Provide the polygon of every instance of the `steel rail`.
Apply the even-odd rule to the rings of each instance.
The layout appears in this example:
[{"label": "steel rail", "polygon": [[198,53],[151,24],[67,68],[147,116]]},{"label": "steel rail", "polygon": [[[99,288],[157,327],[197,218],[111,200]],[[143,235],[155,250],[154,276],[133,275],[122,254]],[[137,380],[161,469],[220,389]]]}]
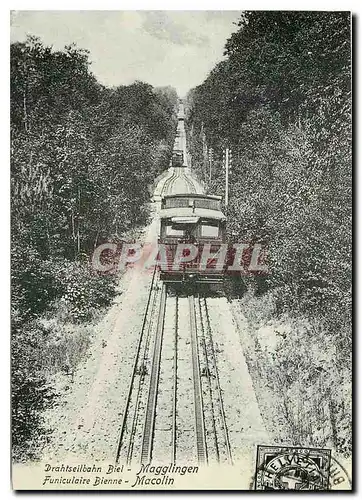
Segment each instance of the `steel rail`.
[{"label": "steel rail", "polygon": [[165,282],[162,286],[160,307],[158,317],[152,364],[149,388],[147,406],[142,439],[141,460],[141,464],[147,464],[151,462],[152,456],[153,440],[155,423],[157,399],[158,392],[159,378],[162,346],[166,305],[166,298],[167,292],[166,285]]},{"label": "steel rail", "polygon": [[183,172],[184,178],[186,180],[186,184],[187,184],[190,190],[190,193],[196,193],[196,189],[192,180],[187,176],[185,172]]},{"label": "steel rail", "polygon": [[[134,443],[134,439],[137,428],[137,424],[139,415],[139,411],[140,399],[142,391],[142,387],[144,383],[145,373],[141,372],[140,374],[137,392],[135,405],[131,428],[130,437],[128,445],[127,456],[127,464],[131,463],[133,455]],[[153,296],[152,304],[150,314],[150,321],[148,322],[147,335],[146,333],[145,345],[143,353],[142,362],[139,368],[144,368],[149,348],[152,325],[153,324],[152,320],[155,309],[157,299],[158,295],[158,288],[155,288],[155,292]]]},{"label": "steel rail", "polygon": [[177,167],[173,167],[174,170],[173,171],[171,177],[167,178],[164,184],[161,192],[161,196],[162,196],[169,193],[169,187],[171,184],[172,181],[172,186],[178,176]]},{"label": "steel rail", "polygon": [[205,427],[203,407],[202,393],[200,373],[199,357],[197,341],[195,307],[194,296],[191,294],[188,298],[189,302],[190,324],[191,343],[192,355],[192,363],[194,387],[194,402],[195,424],[196,437],[197,455],[199,463],[202,464],[207,463],[207,449],[205,433]]},{"label": "steel rail", "polygon": [[156,266],[153,273],[145,312],[136,351],[132,373],[127,395],[125,409],[122,418],[121,426],[116,455],[116,463],[118,462],[123,442],[124,433],[125,433],[127,419],[129,407],[132,394],[135,377],[136,375],[139,357],[140,352],[143,339],[144,331],[147,319],[149,307],[151,299],[152,293],[153,293],[156,274]]}]

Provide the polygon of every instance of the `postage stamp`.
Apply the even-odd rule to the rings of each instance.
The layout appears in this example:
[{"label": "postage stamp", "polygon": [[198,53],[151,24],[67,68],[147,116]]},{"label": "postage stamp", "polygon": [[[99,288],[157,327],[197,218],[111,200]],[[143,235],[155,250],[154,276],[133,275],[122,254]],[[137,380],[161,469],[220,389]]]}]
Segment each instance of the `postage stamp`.
[{"label": "postage stamp", "polygon": [[329,489],[329,478],[331,458],[331,450],[323,449],[258,445],[257,450],[256,469],[253,490],[310,490],[321,491]]}]

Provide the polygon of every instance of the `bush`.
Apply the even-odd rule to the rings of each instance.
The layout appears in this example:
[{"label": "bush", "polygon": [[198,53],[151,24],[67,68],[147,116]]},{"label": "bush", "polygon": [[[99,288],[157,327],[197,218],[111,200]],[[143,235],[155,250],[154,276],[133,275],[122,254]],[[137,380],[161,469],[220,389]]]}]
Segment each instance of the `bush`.
[{"label": "bush", "polygon": [[60,260],[53,267],[54,279],[61,284],[62,290],[61,298],[54,304],[51,313],[58,311],[61,315],[63,321],[72,321],[77,323],[91,320],[94,312],[111,304],[116,293],[116,288],[117,276],[113,275],[101,275],[92,270],[88,263]]},{"label": "bush", "polygon": [[11,371],[12,393],[12,432],[13,460],[24,460],[28,458],[36,458],[33,453],[34,445],[44,439],[45,431],[42,411],[56,401],[56,393],[49,385],[41,366],[43,347],[48,332],[38,324],[30,321],[27,325],[24,321],[21,325],[17,324],[13,325],[11,357],[12,361]]},{"label": "bush", "polygon": [[[42,413],[46,408],[55,403],[57,395],[50,382],[50,376],[57,374],[73,375],[76,368],[89,345],[92,326],[88,328],[79,324],[89,321],[94,318],[101,308],[110,305],[116,293],[116,277],[96,275],[87,263],[68,261],[64,259],[41,261],[35,252],[30,250],[24,257],[21,263],[24,267],[19,266],[15,271],[13,291],[17,292],[13,303],[12,320],[12,435],[14,460],[35,459],[34,451],[46,437]],[[44,310],[48,317],[52,317],[52,321],[44,320]],[[21,313],[26,304],[26,315]],[[22,286],[22,294],[18,293]]]}]

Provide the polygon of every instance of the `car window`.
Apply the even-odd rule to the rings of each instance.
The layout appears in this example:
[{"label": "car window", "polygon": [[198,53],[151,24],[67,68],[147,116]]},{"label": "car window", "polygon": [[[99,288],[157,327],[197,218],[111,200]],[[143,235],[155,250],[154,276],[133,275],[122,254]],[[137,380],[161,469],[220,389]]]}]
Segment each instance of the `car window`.
[{"label": "car window", "polygon": [[184,236],[184,231],[183,229],[179,229],[175,226],[167,225],[166,228],[166,236],[171,236],[180,237]]},{"label": "car window", "polygon": [[217,238],[219,235],[219,228],[218,226],[203,224],[201,226],[201,237],[205,237],[206,238],[208,237],[213,238]]}]

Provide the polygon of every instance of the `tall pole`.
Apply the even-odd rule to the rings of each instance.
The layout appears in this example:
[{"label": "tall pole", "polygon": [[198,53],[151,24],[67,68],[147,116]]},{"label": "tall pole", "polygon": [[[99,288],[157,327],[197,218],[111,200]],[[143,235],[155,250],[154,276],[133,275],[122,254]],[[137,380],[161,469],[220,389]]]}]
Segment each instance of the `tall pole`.
[{"label": "tall pole", "polygon": [[209,150],[209,180],[211,183],[212,175],[212,159],[213,151],[211,147]]},{"label": "tall pole", "polygon": [[228,206],[229,196],[228,197],[229,181],[229,148],[226,148],[225,155],[225,206]]}]

